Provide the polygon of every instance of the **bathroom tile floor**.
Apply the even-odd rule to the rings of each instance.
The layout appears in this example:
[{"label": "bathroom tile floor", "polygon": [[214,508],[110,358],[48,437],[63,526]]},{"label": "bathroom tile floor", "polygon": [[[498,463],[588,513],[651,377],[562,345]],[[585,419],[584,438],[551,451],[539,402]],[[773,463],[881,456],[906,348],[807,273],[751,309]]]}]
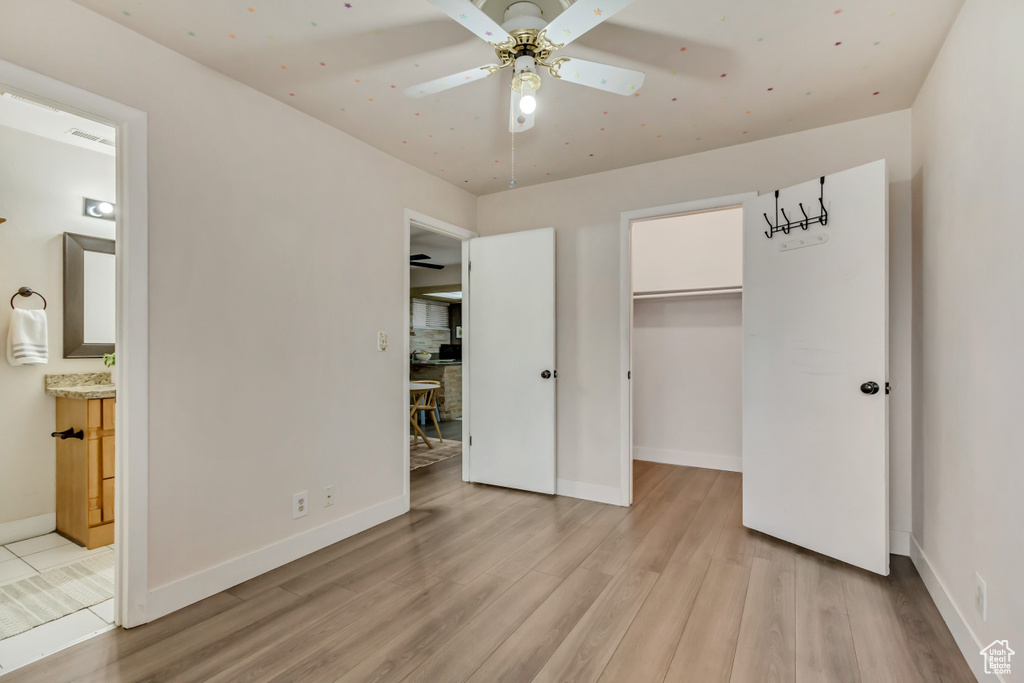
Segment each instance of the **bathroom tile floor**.
[{"label": "bathroom tile floor", "polygon": [[[0,640],[0,675],[22,665],[58,651],[88,637],[112,628],[114,619],[113,598],[104,602],[38,626],[28,631]],[[0,585],[19,581],[47,570],[79,561],[88,556],[104,553],[113,553],[113,546],[88,550],[55,533],[44,535],[0,546]]]}]

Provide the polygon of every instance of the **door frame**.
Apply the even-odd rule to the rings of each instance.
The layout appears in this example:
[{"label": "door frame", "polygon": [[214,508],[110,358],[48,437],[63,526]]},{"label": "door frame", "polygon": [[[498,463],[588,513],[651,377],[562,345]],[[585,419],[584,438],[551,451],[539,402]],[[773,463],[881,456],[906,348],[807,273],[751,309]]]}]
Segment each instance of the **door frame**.
[{"label": "door frame", "polygon": [[0,59],[0,83],[7,90],[113,127],[116,131],[116,202],[118,213],[116,224],[116,348],[118,360],[112,371],[118,394],[115,409],[115,449],[118,454],[115,464],[115,625],[131,627],[145,623],[148,594],[148,349],[148,191],[147,116],[144,112]]},{"label": "door frame", "polygon": [[620,420],[620,481],[621,506],[631,506],[633,495],[632,467],[633,455],[632,432],[633,425],[631,368],[632,364],[633,294],[631,272],[631,227],[636,222],[699,213],[741,206],[745,200],[759,196],[756,191],[741,193],[623,212],[620,215],[620,388],[619,396]]},{"label": "door frame", "polygon": [[[469,240],[479,237],[478,233],[465,229],[410,209],[405,209],[403,225],[405,258],[403,262],[407,264],[411,255],[410,237],[413,226],[453,238],[461,242],[462,252],[461,272],[462,292],[462,348],[463,362],[462,366],[463,436],[462,475],[463,481],[469,481],[469,436],[470,432],[469,395],[469,348],[472,329],[469,318]],[[407,402],[409,377],[411,369],[411,355],[409,331],[409,313],[410,271],[407,265],[404,270],[404,304],[402,312],[403,348],[406,366],[401,391],[402,400]],[[411,445],[406,437],[404,445],[403,490],[407,509],[410,505],[410,457]],[[403,419],[403,425],[407,419],[407,414]]]}]

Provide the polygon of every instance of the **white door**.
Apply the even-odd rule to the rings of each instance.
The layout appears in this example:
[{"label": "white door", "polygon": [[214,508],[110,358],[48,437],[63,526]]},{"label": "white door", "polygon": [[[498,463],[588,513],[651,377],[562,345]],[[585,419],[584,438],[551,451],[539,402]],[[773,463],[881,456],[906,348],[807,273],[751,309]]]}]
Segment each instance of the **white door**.
[{"label": "white door", "polygon": [[743,383],[743,519],[745,526],[879,574],[888,575],[887,330],[887,174],[884,160],[825,177],[823,188],[818,179],[779,191],[779,220],[803,218],[799,203],[811,218],[821,213],[819,198],[823,192],[828,225],[813,222],[806,231],[798,227],[766,237],[769,226],[764,214],[775,224],[776,199],[773,192],[744,202]]},{"label": "white door", "polygon": [[470,423],[469,481],[551,494],[555,493],[555,289],[554,228],[548,228],[472,239],[469,244],[469,325],[465,333],[469,357],[468,415]]}]

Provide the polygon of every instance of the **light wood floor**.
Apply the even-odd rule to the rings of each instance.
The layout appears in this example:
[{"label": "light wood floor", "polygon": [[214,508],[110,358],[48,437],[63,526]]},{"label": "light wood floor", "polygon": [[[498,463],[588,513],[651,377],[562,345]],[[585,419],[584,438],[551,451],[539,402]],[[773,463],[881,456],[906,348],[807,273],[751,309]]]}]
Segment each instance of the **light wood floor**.
[{"label": "light wood floor", "polygon": [[847,567],[742,528],[739,474],[636,462],[634,504],[630,509],[462,483],[460,457],[412,473],[413,511],[145,626],[110,632],[5,676],[2,683],[21,681],[417,681],[427,683],[559,681],[639,682],[788,681],[898,682],[975,680],[908,559],[895,556],[887,579]]}]

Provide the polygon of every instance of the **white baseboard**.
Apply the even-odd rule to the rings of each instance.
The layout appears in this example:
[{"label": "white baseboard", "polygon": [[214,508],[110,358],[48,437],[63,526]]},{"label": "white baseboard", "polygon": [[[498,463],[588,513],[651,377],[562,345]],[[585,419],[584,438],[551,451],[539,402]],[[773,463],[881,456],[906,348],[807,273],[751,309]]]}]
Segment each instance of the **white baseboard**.
[{"label": "white baseboard", "polygon": [[379,504],[236,558],[149,591],[146,612],[147,621],[151,621],[215,594],[405,513],[409,508],[408,499],[403,495]]},{"label": "white baseboard", "polygon": [[0,524],[0,545],[11,543],[50,533],[56,529],[56,512]]},{"label": "white baseboard", "polygon": [[910,546],[911,540],[911,536],[910,532],[890,529],[890,553],[903,556],[911,556]]},{"label": "white baseboard", "polygon": [[556,494],[559,495],[615,505],[622,505],[620,488],[616,487],[559,479],[556,482]]},{"label": "white baseboard", "polygon": [[685,466],[736,472],[742,472],[742,457],[714,454],[696,453],[684,451],[633,446],[633,459],[672,465]]},{"label": "white baseboard", "polygon": [[935,572],[915,537],[911,535],[909,539],[910,545],[910,557],[948,628],[975,676],[979,681],[996,679],[1002,683],[1006,680],[999,674],[985,674],[984,669],[984,659],[980,654],[982,644],[957,605],[943,582]]}]

